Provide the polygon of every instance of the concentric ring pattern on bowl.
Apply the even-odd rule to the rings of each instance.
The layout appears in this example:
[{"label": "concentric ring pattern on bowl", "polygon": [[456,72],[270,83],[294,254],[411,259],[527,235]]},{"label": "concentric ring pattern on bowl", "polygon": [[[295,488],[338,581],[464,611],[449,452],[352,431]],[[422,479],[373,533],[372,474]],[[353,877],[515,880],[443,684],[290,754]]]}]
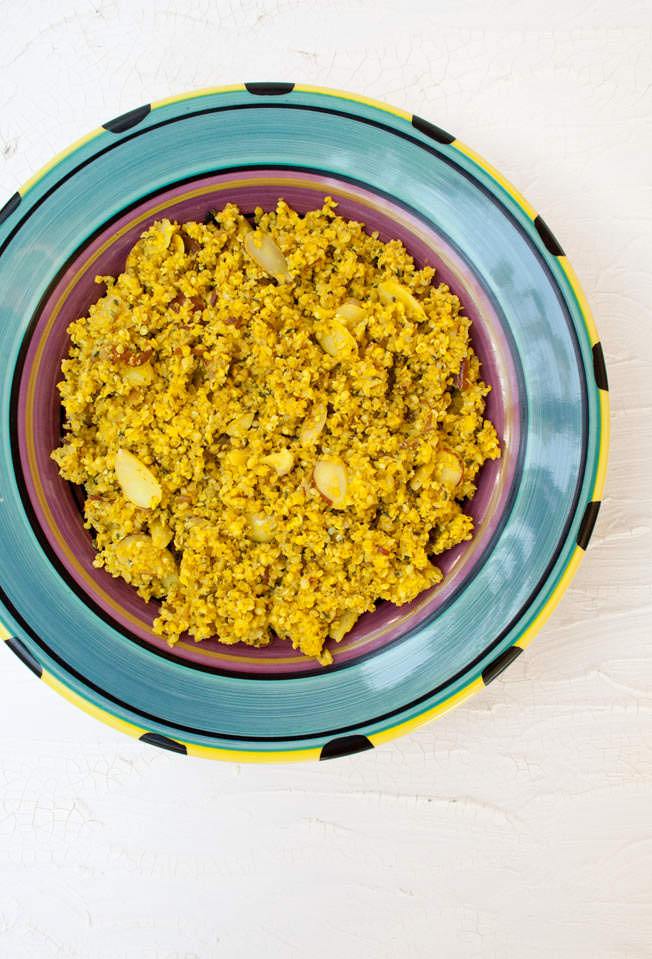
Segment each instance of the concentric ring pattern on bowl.
[{"label": "concentric ring pattern on bowl", "polygon": [[[6,641],[35,671],[67,697],[122,729],[178,751],[236,759],[290,759],[336,755],[375,745],[453,706],[495,675],[529,640],[553,608],[580,560],[597,514],[606,463],[607,385],[600,346],[584,297],[555,237],[519,194],[461,143],[420,119],[344,94],[286,85],[250,85],[181,97],[124,115],[79,143],[23,188],[0,212],[0,282],[5,293],[0,348],[9,361],[2,375],[3,430],[1,544],[5,559],[1,581]],[[443,557],[444,583],[406,608],[380,607],[362,620],[336,653],[335,668],[323,670],[278,642],[265,651],[185,641],[171,652],[150,629],[156,609],[92,566],[92,547],[71,488],[60,480],[49,457],[61,425],[56,388],[69,323],[97,297],[94,274],[118,271],[139,232],[157,216],[193,219],[231,199],[245,209],[273,207],[280,195],[301,211],[319,206],[326,194],[338,200],[340,212],[404,243],[419,263],[430,263],[460,297],[473,321],[474,342],[492,389],[489,411],[503,439],[503,459],[484,468],[478,495],[470,506],[478,528],[473,542]]]}]

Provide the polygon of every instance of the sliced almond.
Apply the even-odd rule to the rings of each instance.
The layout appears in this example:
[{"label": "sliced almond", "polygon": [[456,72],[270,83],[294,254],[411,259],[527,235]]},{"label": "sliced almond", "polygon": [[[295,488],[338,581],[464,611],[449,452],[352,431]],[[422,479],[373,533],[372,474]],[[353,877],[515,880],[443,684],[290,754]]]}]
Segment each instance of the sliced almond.
[{"label": "sliced almond", "polygon": [[122,374],[123,379],[133,388],[145,387],[151,384],[154,378],[154,371],[149,361],[141,365],[126,366]]},{"label": "sliced almond", "polygon": [[329,636],[339,643],[344,637],[353,627],[359,618],[359,614],[352,610],[346,610],[334,619],[329,630]]},{"label": "sliced almond", "polygon": [[111,546],[112,552],[118,557],[120,561],[130,559],[132,553],[138,553],[151,550],[153,544],[150,536],[143,533],[134,533],[128,535],[118,542]]},{"label": "sliced almond", "polygon": [[275,277],[290,278],[287,263],[279,247],[270,234],[257,230],[253,230],[245,235],[244,242],[245,248],[250,257],[265,271]]},{"label": "sliced almond", "polygon": [[274,530],[275,524],[273,518],[260,513],[250,515],[248,519],[249,529],[249,534],[252,540],[259,543],[266,543],[274,540]]},{"label": "sliced almond", "polygon": [[184,245],[182,237],[177,232],[172,238],[169,248],[174,254],[179,254],[183,253],[184,249]]},{"label": "sliced almond", "polygon": [[412,490],[416,491],[424,487],[430,479],[433,471],[433,464],[424,464],[417,469],[409,484]]},{"label": "sliced almond", "polygon": [[243,438],[252,425],[254,418],[253,412],[248,412],[243,414],[242,414],[231,421],[225,429],[226,434],[235,438]]},{"label": "sliced almond", "polygon": [[342,462],[334,457],[325,457],[318,460],[315,464],[313,472],[313,483],[320,494],[335,508],[343,508],[348,486],[346,470]]},{"label": "sliced almond", "polygon": [[322,431],[326,422],[327,414],[327,408],[326,404],[317,404],[312,407],[310,412],[304,421],[300,429],[299,438],[302,445],[308,446],[316,442]]},{"label": "sliced almond", "polygon": [[167,219],[154,222],[145,235],[144,238],[143,253],[148,256],[165,251],[169,246],[176,229],[175,225]]},{"label": "sliced almond", "polygon": [[224,465],[229,468],[236,470],[244,469],[251,454],[249,450],[236,448],[228,451],[224,457]]},{"label": "sliced almond", "polygon": [[158,579],[166,591],[179,579],[175,560],[169,550],[158,547],[150,536],[142,533],[135,533],[127,536],[117,543],[111,546],[110,550],[128,581],[132,570],[139,572],[146,570],[153,580]]},{"label": "sliced almond", "polygon": [[163,519],[159,517],[150,522],[149,526],[150,534],[154,546],[162,549],[166,547],[172,538],[172,531],[168,525]]},{"label": "sliced almond", "polygon": [[357,300],[349,299],[339,306],[335,313],[335,318],[346,324],[358,322],[365,314],[365,310]]},{"label": "sliced almond", "polygon": [[294,463],[294,458],[291,452],[286,449],[281,450],[281,451],[269,454],[262,459],[263,463],[270,466],[276,472],[277,476],[281,477],[287,474],[292,470]]},{"label": "sliced almond", "polygon": [[315,333],[315,337],[323,350],[339,361],[347,359],[355,355],[357,351],[357,345],[355,340],[344,324],[334,319],[325,322],[318,327]]},{"label": "sliced almond", "polygon": [[209,520],[204,517],[198,516],[191,516],[185,521],[185,525],[187,529],[204,529],[210,526]]},{"label": "sliced almond", "polygon": [[114,467],[117,480],[126,498],[140,508],[154,508],[160,502],[162,491],[159,483],[151,470],[136,457],[127,450],[120,448],[115,457]]},{"label": "sliced almond", "polygon": [[463,464],[458,455],[447,449],[441,451],[437,474],[441,483],[450,489],[456,488],[461,482],[463,478],[464,472]]},{"label": "sliced almond", "polygon": [[396,300],[404,306],[408,315],[412,315],[421,321],[426,319],[426,313],[421,305],[409,291],[409,290],[394,280],[387,280],[378,285],[378,289],[381,302],[388,304]]}]

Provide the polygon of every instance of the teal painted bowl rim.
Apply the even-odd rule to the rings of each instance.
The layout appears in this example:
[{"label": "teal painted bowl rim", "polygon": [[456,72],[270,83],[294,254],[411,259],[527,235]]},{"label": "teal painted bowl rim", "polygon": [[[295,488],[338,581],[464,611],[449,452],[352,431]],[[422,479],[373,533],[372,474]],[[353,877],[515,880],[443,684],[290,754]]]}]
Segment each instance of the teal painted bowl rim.
[{"label": "teal painted bowl rim", "polygon": [[599,507],[605,477],[608,439],[608,396],[603,354],[588,305],[564,253],[544,221],[504,178],[453,136],[423,119],[351,94],[291,84],[248,84],[188,94],[136,109],[107,123],[58,156],[9,200],[0,212],[0,272],[3,255],[33,211],[48,200],[57,185],[74,176],[77,168],[134,136],[192,114],[280,106],[341,116],[399,137],[455,167],[495,199],[524,232],[550,272],[575,328],[587,390],[587,439],[582,481],[573,515],[568,517],[566,536],[537,596],[514,634],[507,630],[503,642],[494,644],[490,654],[446,689],[422,696],[418,702],[389,711],[388,715],[332,734],[284,737],[256,743],[229,736],[215,744],[201,736],[185,736],[181,724],[176,730],[157,723],[141,726],[129,709],[115,709],[101,691],[79,679],[72,668],[49,654],[9,598],[0,590],[6,627],[0,630],[9,647],[46,682],[76,704],[123,731],[174,751],[241,761],[289,760],[335,756],[371,747],[415,727],[454,706],[493,679],[524,648],[545,621],[569,583],[588,544]]}]

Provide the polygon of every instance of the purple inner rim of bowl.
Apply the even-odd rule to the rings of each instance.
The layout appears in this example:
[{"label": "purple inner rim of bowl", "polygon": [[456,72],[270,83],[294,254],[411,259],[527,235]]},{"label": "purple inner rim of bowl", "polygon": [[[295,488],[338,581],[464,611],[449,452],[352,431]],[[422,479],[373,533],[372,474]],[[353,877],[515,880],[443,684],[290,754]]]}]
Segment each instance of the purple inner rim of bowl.
[{"label": "purple inner rim of bowl", "polygon": [[[301,213],[320,206],[326,194],[338,201],[338,212],[346,218],[364,221],[368,232],[378,231],[381,240],[400,239],[420,267],[427,264],[436,268],[436,281],[447,283],[460,298],[466,314],[472,319],[472,344],[482,362],[483,378],[492,385],[485,410],[502,439],[502,460],[487,463],[481,470],[476,497],[464,508],[475,518],[475,538],[435,558],[445,576],[443,582],[400,609],[386,602],[361,618],[342,643],[333,649],[338,664],[357,659],[394,641],[440,609],[447,598],[471,574],[495,530],[506,503],[514,475],[519,434],[519,421],[515,371],[500,321],[473,272],[444,239],[427,224],[390,201],[356,185],[319,175],[278,170],[251,171],[245,173],[213,175],[163,191],[134,208],[105,229],[71,261],[43,306],[30,343],[20,384],[18,425],[21,461],[30,502],[49,544],[77,586],[125,632],[156,649],[170,651],[164,639],[153,634],[151,626],[159,605],[142,601],[132,587],[93,567],[94,548],[88,532],[84,529],[72,487],[61,479],[49,452],[59,444],[61,411],[56,383],[61,379],[60,364],[69,347],[66,327],[100,297],[102,289],[93,282],[96,275],[115,275],[121,271],[128,251],[153,219],[203,220],[208,211],[233,201],[246,213],[257,206],[272,210],[280,196]],[[260,651],[240,644],[227,647],[212,639],[196,645],[189,636],[172,650],[179,660],[234,672],[302,674],[316,665],[278,639]],[[27,457],[26,436],[27,388],[39,341],[64,290],[87,261],[111,238],[137,218],[137,222],[97,257],[94,263],[72,287],[50,330],[34,387],[33,428],[36,468],[46,502],[69,552],[58,542],[39,501]]]}]

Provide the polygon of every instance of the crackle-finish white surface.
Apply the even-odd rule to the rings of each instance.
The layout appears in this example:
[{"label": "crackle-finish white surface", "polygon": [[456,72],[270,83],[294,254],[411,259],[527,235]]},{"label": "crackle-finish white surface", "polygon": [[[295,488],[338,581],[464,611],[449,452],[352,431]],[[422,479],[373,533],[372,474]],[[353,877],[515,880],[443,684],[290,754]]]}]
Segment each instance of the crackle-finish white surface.
[{"label": "crackle-finish white surface", "polygon": [[291,79],[354,90],[419,113],[457,134],[503,171],[542,213],[563,243],[589,296],[604,344],[612,390],[614,432],[606,496],[591,546],[572,587],[534,645],[491,688],[432,726],[360,757],[313,766],[245,767],[182,759],[120,736],[56,697],[8,652],[0,648],[0,955],[9,959],[168,959],[276,957],[441,957],[445,959],[640,959],[652,956],[652,399],[652,159],[652,8],[647,0],[503,0],[456,3],[373,0],[146,0],[1,0],[0,7],[0,197],[5,198],[53,154],[112,115],[174,92],[248,79]]}]

